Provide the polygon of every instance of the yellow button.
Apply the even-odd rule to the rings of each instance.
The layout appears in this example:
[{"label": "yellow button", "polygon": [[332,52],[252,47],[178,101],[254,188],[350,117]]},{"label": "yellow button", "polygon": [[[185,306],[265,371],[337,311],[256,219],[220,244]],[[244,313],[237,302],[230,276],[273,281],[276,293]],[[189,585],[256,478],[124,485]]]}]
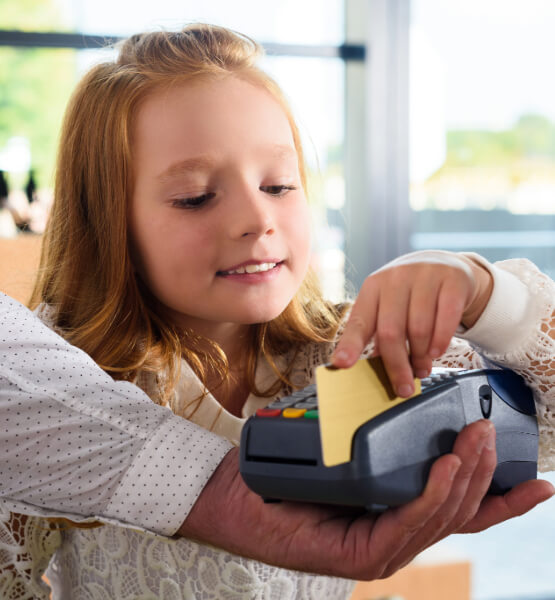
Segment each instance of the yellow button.
[{"label": "yellow button", "polygon": [[282,416],[288,418],[297,418],[301,417],[305,414],[306,410],[307,409],[302,409],[289,407],[289,408],[284,409],[282,413]]}]

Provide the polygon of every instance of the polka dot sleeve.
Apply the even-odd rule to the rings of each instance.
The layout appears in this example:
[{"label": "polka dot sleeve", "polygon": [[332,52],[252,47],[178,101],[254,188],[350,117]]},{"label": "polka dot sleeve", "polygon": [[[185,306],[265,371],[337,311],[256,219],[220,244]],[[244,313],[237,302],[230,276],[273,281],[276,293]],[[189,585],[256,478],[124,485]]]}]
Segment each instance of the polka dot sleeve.
[{"label": "polka dot sleeve", "polygon": [[0,465],[0,501],[7,510],[42,516],[64,516],[76,521],[102,520],[170,536],[177,531],[211,474],[232,446],[225,440],[175,415],[168,409],[156,405],[138,388],[126,382],[115,382],[84,353],[66,342],[47,327],[27,309],[0,292],[0,446],[3,450]]}]

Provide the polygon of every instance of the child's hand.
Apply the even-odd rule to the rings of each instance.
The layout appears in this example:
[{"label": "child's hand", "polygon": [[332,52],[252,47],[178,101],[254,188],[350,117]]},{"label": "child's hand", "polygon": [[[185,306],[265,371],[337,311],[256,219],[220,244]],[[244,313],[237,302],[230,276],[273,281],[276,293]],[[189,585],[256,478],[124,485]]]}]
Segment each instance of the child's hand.
[{"label": "child's hand", "polygon": [[490,273],[471,258],[450,252],[424,251],[402,256],[368,277],[363,284],[332,358],[332,363],[338,367],[350,367],[358,360],[363,350],[374,339],[375,353],[381,356],[395,391],[399,396],[408,397],[414,392],[413,376],[422,378],[429,374],[433,361],[444,353],[459,324],[469,328],[476,322],[486,306],[494,284]]}]

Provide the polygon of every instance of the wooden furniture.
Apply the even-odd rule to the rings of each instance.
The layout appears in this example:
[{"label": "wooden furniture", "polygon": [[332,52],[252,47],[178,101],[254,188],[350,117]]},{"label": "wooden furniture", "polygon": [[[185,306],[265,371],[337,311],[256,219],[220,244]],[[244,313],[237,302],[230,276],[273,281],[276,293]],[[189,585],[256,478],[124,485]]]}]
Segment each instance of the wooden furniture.
[{"label": "wooden furniture", "polygon": [[471,565],[468,561],[442,564],[411,564],[387,579],[369,582],[359,582],[356,587],[350,600],[471,600]]},{"label": "wooden furniture", "polygon": [[32,234],[21,234],[15,238],[0,238],[0,290],[24,304],[28,302],[32,289],[33,283],[39,264],[41,236]]}]

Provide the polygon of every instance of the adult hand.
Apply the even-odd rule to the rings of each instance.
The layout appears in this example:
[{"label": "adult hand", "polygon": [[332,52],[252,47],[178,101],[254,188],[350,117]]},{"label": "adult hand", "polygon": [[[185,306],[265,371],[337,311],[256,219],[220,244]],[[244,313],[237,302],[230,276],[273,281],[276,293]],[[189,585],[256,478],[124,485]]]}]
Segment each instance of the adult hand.
[{"label": "adult hand", "polygon": [[452,453],[439,458],[432,467],[426,487],[421,496],[406,505],[377,514],[370,513],[358,514],[336,507],[289,502],[266,504],[245,486],[238,469],[238,449],[231,450],[216,470],[178,532],[182,536],[276,566],[310,572],[362,580],[369,580],[387,577],[412,560],[416,555],[439,539],[457,531],[478,531],[526,512],[555,492],[549,482],[535,481],[524,483],[498,499],[484,500],[496,463],[494,427],[488,421],[478,421],[465,428],[458,436]]},{"label": "adult hand", "polygon": [[332,358],[332,363],[338,367],[350,367],[358,360],[364,348],[374,339],[375,353],[381,356],[394,389],[399,396],[408,397],[414,392],[414,376],[422,378],[429,374],[433,361],[444,353],[459,324],[470,328],[482,313],[490,297],[493,286],[492,277],[486,269],[468,257],[448,252],[424,251],[400,257],[365,279]]}]

